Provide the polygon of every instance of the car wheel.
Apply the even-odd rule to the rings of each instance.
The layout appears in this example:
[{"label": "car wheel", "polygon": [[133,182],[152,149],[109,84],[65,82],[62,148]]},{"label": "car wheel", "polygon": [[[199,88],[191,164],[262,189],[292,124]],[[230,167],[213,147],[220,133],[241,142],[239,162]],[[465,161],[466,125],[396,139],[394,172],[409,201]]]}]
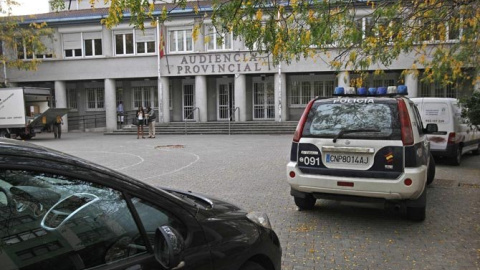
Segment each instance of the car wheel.
[{"label": "car wheel", "polygon": [[430,154],[430,160],[427,173],[427,185],[430,185],[434,180],[436,170],[436,166],[435,161],[432,154]]},{"label": "car wheel", "polygon": [[305,194],[305,198],[297,197],[295,195],[294,199],[295,203],[299,209],[300,210],[309,210],[313,209],[316,202],[316,199],[310,194]]},{"label": "car wheel", "polygon": [[249,261],[248,261],[239,269],[242,270],[265,270],[265,268],[261,265],[255,262]]},{"label": "car wheel", "polygon": [[477,147],[477,149],[472,151],[472,154],[476,155],[480,155],[480,142]]},{"label": "car wheel", "polygon": [[462,150],[463,149],[459,146],[456,150],[455,155],[452,159],[452,164],[456,166],[459,166],[461,162]]}]

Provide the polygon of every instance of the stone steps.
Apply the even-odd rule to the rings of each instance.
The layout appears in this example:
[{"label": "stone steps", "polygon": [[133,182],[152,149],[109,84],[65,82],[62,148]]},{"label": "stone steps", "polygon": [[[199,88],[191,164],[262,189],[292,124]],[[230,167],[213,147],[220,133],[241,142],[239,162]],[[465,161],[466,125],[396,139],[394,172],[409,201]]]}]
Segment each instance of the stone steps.
[{"label": "stone steps", "polygon": [[[228,122],[208,122],[204,123],[190,122],[185,123],[183,122],[175,122],[164,124],[156,124],[156,134],[179,134],[177,135],[186,134],[263,134],[293,134],[297,125],[297,121],[275,122],[271,122],[230,122],[230,126]],[[129,135],[136,134],[137,130],[136,126],[130,125],[126,125],[120,129],[105,133],[105,135]],[[144,132],[148,132],[148,128],[144,128]]]}]

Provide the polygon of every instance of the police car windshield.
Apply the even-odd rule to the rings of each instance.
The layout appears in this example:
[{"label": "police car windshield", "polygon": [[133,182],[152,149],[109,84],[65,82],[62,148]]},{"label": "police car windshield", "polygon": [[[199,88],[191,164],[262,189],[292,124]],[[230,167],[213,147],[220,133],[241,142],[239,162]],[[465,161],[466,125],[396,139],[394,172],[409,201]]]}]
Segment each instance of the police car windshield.
[{"label": "police car windshield", "polygon": [[401,137],[397,101],[393,99],[382,99],[351,97],[343,97],[317,101],[312,107],[305,124],[302,137],[316,137],[337,138],[341,137],[350,138],[373,139],[383,138],[384,139],[397,139]]}]

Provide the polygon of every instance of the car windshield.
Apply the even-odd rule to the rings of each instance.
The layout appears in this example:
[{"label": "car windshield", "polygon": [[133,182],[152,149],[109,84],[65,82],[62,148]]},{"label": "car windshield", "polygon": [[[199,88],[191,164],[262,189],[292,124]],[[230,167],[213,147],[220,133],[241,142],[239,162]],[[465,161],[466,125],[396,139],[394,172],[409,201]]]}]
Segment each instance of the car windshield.
[{"label": "car windshield", "polygon": [[400,139],[400,123],[398,116],[397,101],[384,99],[380,100],[364,98],[356,98],[352,97],[317,101],[312,107],[308,116],[303,132],[303,137],[319,137],[336,138],[341,134],[340,138],[379,139]]}]

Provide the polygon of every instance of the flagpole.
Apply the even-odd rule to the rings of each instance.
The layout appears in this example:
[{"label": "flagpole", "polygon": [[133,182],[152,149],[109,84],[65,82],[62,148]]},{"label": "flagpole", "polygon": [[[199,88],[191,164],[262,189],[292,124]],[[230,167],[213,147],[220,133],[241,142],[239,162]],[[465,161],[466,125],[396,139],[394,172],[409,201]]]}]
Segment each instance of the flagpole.
[{"label": "flagpole", "polygon": [[[160,36],[157,57],[157,77],[158,75],[157,83],[158,91],[158,99],[159,117],[159,121],[160,123],[164,123],[163,99],[163,90],[164,92],[161,71],[161,58],[160,56],[162,48],[162,36]],[[157,19],[157,34],[162,35],[160,31],[160,21],[158,17]]]}]

